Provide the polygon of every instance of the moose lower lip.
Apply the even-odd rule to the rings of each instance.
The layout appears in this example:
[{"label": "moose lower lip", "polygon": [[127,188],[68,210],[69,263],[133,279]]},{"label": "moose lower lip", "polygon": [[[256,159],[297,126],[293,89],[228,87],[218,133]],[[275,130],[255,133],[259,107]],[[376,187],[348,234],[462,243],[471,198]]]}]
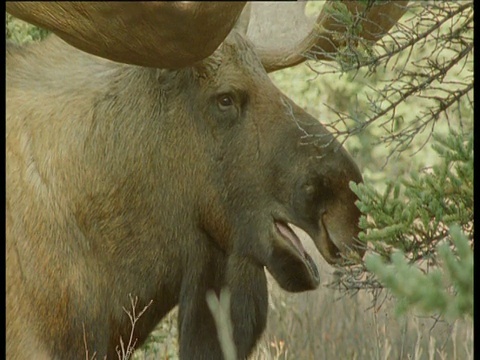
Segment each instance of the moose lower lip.
[{"label": "moose lower lip", "polygon": [[290,243],[292,243],[301,255],[305,257],[307,253],[302,244],[299,238],[295,233],[288,225],[288,224],[283,222],[277,221],[275,221],[275,226],[277,230],[283,238],[287,239]]}]

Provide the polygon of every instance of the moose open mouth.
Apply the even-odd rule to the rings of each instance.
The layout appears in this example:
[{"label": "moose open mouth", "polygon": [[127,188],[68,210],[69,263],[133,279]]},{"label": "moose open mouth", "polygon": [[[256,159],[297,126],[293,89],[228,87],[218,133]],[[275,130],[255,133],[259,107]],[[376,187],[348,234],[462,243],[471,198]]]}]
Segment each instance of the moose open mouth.
[{"label": "moose open mouth", "polygon": [[[327,220],[322,215],[319,220],[317,229],[305,229],[297,225],[284,220],[274,219],[275,239],[272,255],[272,261],[267,267],[282,288],[288,291],[302,291],[316,288],[319,284],[320,278],[317,266],[302,244],[301,237],[308,236],[312,240],[324,259],[331,264],[340,264],[342,261],[342,252],[337,242],[342,240],[342,233],[339,239],[334,230],[332,234],[328,229]],[[300,234],[300,229],[305,236]]]},{"label": "moose open mouth", "polygon": [[292,228],[289,223],[282,221],[275,220],[274,223],[278,241],[273,249],[273,263],[268,266],[269,270],[276,279],[280,286],[289,291],[301,291],[318,288],[320,278],[317,266],[310,255],[306,251],[299,237]]}]

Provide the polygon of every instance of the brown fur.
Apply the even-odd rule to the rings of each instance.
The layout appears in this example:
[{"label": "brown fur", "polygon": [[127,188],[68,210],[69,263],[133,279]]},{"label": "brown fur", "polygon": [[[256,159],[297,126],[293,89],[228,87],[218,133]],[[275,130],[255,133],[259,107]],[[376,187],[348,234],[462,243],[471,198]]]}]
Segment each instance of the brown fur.
[{"label": "brown fur", "polygon": [[[7,188],[6,211],[7,237],[7,359],[53,358],[66,359],[84,358],[83,325],[90,355],[96,350],[98,358],[116,358],[115,348],[121,335],[125,341],[130,328],[129,319],[122,310],[129,302],[128,293],[138,297],[140,309],[152,299],[153,303],[136,325],[135,334],[140,345],[164,315],[179,303],[180,358],[211,359],[222,358],[212,318],[205,301],[206,290],[228,287],[232,294],[231,315],[234,326],[234,339],[240,359],[249,355],[265,326],[267,307],[267,293],[264,265],[288,291],[303,291],[319,286],[308,262],[274,231],[273,218],[288,221],[306,229],[328,261],[333,261],[337,250],[352,246],[359,214],[347,181],[362,181],[356,165],[318,122],[288,99],[270,81],[250,44],[234,32],[213,56],[194,67],[176,71],[161,70],[118,64],[78,51],[54,36],[37,45],[7,47],[7,119],[6,150]],[[219,94],[230,93],[235,105],[221,108]],[[312,135],[303,139],[304,130]]]}]

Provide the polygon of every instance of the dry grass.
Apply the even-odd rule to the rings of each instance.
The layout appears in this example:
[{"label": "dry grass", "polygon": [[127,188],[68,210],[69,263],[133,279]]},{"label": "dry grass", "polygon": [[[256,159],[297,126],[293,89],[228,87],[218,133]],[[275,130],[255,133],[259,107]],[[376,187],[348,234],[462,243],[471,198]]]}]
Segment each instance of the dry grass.
[{"label": "dry grass", "polygon": [[[438,322],[430,318],[417,317],[412,314],[402,318],[395,318],[392,300],[386,299],[375,308],[372,308],[373,295],[362,292],[350,297],[333,289],[323,288],[313,292],[295,295],[283,293],[272,283],[272,302],[278,304],[271,312],[267,332],[260,346],[267,347],[272,340],[283,341],[289,356],[281,358],[302,359],[467,359],[473,358],[473,323],[457,321],[453,324]],[[317,264],[321,264],[321,272],[324,277],[324,283],[330,282],[332,269],[317,256]],[[275,357],[260,357],[256,359],[271,359]]]}]

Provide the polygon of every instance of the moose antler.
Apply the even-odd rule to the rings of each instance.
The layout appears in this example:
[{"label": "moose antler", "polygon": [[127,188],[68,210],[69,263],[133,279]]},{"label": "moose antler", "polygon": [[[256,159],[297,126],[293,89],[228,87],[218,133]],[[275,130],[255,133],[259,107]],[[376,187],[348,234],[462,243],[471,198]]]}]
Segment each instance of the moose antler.
[{"label": "moose antler", "polygon": [[86,52],[118,62],[150,67],[167,68],[182,68],[211,55],[233,28],[246,2],[205,2],[179,1],[175,2],[165,1],[87,2],[37,2],[9,1],[6,5],[7,12],[20,19],[50,30],[70,44]]},{"label": "moose antler", "polygon": [[306,1],[291,3],[252,2],[252,16],[247,34],[256,46],[265,68],[269,72],[289,67],[300,63],[309,58],[320,60],[329,60],[342,44],[343,35],[347,29],[343,21],[332,14],[333,10],[343,4],[353,17],[365,13],[359,21],[360,29],[359,37],[375,42],[385,35],[407,10],[407,1],[394,1],[378,2],[369,6],[359,1],[341,1],[327,0],[316,20],[306,16],[305,11]]},{"label": "moose antler", "polygon": [[408,1],[381,1],[368,6],[359,1],[341,1],[327,0],[316,20],[305,15],[306,1],[288,2],[251,2],[239,16],[246,2],[216,2],[198,3],[189,1],[169,2],[7,2],[7,11],[16,17],[53,31],[66,41],[84,51],[119,62],[154,67],[179,68],[190,65],[210,55],[225,38],[239,18],[237,26],[242,29],[256,46],[265,68],[269,72],[296,65],[309,58],[328,60],[342,44],[343,33],[347,30],[343,22],[332,14],[332,9],[343,4],[353,16],[366,12],[366,16],[358,22],[361,28],[359,36],[367,40],[376,41],[385,35],[405,12]]}]

